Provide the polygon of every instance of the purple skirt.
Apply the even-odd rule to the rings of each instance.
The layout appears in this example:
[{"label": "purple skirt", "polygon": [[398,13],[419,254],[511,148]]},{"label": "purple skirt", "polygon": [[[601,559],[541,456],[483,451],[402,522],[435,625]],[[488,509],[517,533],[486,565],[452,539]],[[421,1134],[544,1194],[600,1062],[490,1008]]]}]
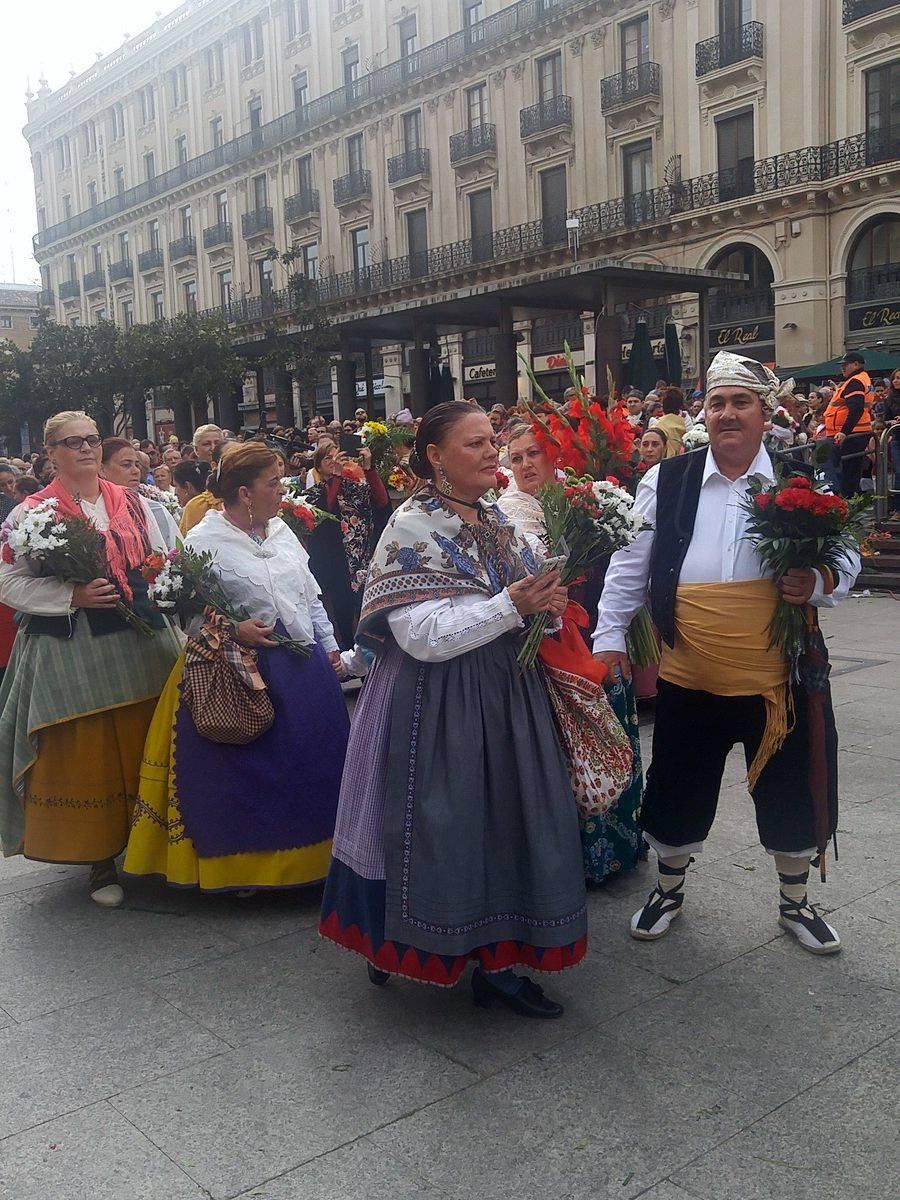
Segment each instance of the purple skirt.
[{"label": "purple skirt", "polygon": [[236,746],[211,742],[199,734],[186,705],[179,704],[175,724],[174,763],[175,784],[186,832],[201,857],[299,849],[332,838],[350,723],[341,687],[322,647],[317,644],[307,660],[282,648],[260,649],[258,656],[259,669],[269,689],[276,715],[272,728],[248,745]]}]

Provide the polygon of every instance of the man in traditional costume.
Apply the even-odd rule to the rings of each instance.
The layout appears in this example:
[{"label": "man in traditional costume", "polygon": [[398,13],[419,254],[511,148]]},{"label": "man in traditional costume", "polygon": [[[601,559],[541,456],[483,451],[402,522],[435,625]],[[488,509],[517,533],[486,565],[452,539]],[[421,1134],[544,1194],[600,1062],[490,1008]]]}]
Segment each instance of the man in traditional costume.
[{"label": "man in traditional costume", "polygon": [[[599,608],[593,651],[614,671],[627,672],[625,632],[648,594],[652,615],[663,641],[652,755],[642,814],[645,841],[658,853],[659,881],[647,901],[631,920],[631,936],[642,941],[663,937],[682,909],[685,871],[702,848],[714,820],[726,757],[736,743],[743,744],[761,843],[774,858],[780,882],[780,923],[811,953],[828,954],[840,949],[840,938],[807,900],[809,864],[825,841],[817,834],[811,780],[806,688],[791,682],[787,662],[779,650],[769,648],[767,630],[779,593],[788,602],[831,608],[847,595],[859,571],[859,557],[851,555],[836,579],[829,570],[791,570],[775,584],[746,536],[748,516],[743,507],[752,480],[775,483],[773,464],[761,441],[779,386],[778,378],[756,361],[722,351],[713,360],[707,376],[706,423],[710,439],[708,448],[661,462],[646,474],[637,492],[636,506],[652,527],[612,559]],[[837,819],[837,739],[830,699],[824,705],[828,837],[833,835]]]}]

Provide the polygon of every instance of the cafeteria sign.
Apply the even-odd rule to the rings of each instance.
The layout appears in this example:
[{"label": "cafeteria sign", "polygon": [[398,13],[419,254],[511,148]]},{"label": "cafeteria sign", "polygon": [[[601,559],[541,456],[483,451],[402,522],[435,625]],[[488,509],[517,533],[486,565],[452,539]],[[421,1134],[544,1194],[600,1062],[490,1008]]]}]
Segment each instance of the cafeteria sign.
[{"label": "cafeteria sign", "polygon": [[851,309],[849,315],[849,329],[853,331],[894,327],[900,325],[900,303],[887,303],[879,306]]},{"label": "cafeteria sign", "polygon": [[774,319],[770,319],[741,325],[718,326],[710,329],[709,342],[711,347],[745,346],[775,340]]}]

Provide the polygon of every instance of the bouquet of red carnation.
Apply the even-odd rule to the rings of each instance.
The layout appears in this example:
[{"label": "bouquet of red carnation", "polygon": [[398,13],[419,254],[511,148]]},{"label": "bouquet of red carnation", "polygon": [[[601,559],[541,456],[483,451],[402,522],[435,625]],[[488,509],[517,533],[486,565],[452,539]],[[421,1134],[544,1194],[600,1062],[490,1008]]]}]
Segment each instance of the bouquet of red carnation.
[{"label": "bouquet of red carnation", "polygon": [[[792,568],[827,568],[836,578],[848,551],[858,551],[864,536],[870,499],[862,496],[848,500],[816,489],[806,476],[780,477],[771,488],[754,481],[744,507],[749,514],[747,537],[753,541],[761,561],[779,578]],[[779,647],[791,664],[793,674],[805,647],[806,619],[803,606],[779,600],[769,629],[770,647]]]},{"label": "bouquet of red carnation", "polygon": [[309,535],[326,520],[337,520],[336,517],[324,510],[311,505],[300,495],[288,489],[282,500],[279,515],[297,537],[302,538]]}]

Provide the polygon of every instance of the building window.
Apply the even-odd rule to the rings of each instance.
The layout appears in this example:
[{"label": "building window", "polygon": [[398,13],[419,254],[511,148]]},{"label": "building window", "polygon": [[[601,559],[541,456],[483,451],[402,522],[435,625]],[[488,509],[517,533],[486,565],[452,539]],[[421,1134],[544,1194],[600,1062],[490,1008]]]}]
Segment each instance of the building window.
[{"label": "building window", "polygon": [[92,259],[92,271],[99,272],[103,270],[103,266],[102,243],[93,244],[91,251]]},{"label": "building window", "polygon": [[224,48],[222,42],[217,42],[206,50],[206,59],[208,86],[212,87],[224,80]]},{"label": "building window", "polygon": [[307,154],[301,157],[297,161],[297,175],[298,191],[301,195],[309,197],[313,190],[313,170],[312,155]]},{"label": "building window", "polygon": [[754,194],[754,124],[751,110],[716,120],[716,130],[720,200],[728,200]]},{"label": "building window", "polygon": [[125,130],[124,109],[122,103],[117,103],[111,106],[110,114],[111,140],[115,142],[124,138],[125,134]]},{"label": "building window", "polygon": [[267,296],[271,295],[273,290],[274,268],[273,260],[266,258],[257,261],[259,291],[261,296]]},{"label": "building window", "polygon": [[471,130],[478,128],[489,120],[488,97],[487,83],[482,83],[466,89],[466,106],[467,128]]},{"label": "building window", "polygon": [[0,318],[0,328],[5,329],[12,329],[13,325],[13,321],[11,316],[2,315]]},{"label": "building window", "polygon": [[256,16],[242,27],[242,57],[243,65],[247,66],[262,59],[264,51],[263,36],[263,25],[261,16]]},{"label": "building window", "polygon": [[415,110],[402,115],[402,135],[404,152],[410,152],[421,148],[421,110]]},{"label": "building window", "polygon": [[626,206],[626,216],[633,222],[641,222],[650,203],[649,194],[654,186],[653,173],[653,156],[652,141],[648,139],[623,147],[623,176]]},{"label": "building window", "polygon": [[152,179],[155,175],[155,154],[151,151],[144,154],[143,158],[144,166],[144,175],[146,180]]},{"label": "building window", "polygon": [[308,77],[307,72],[303,71],[293,77],[293,100],[295,109],[302,109],[307,105],[309,100]]},{"label": "building window", "polygon": [[121,308],[122,316],[122,323],[125,329],[131,329],[134,324],[134,310],[133,301],[129,299],[122,302]]},{"label": "building window", "polygon": [[213,207],[216,224],[226,224],[228,221],[228,200],[227,191],[223,190],[215,194],[213,198]]},{"label": "building window", "polygon": [[124,231],[118,235],[119,261],[126,262],[129,260],[129,245],[130,241],[128,232]]},{"label": "building window", "polygon": [[69,254],[67,257],[67,263],[68,279],[73,282],[77,281],[78,276],[77,269],[77,262],[75,254]]},{"label": "building window", "polygon": [[224,124],[222,116],[217,116],[211,120],[209,124],[210,132],[210,144],[212,149],[219,149],[224,143]]},{"label": "building window", "polygon": [[148,293],[148,313],[152,321],[161,321],[164,317],[164,304],[163,293],[159,291]]},{"label": "building window", "polygon": [[537,63],[538,98],[541,103],[553,100],[562,93],[562,58],[561,53],[557,52],[539,59]]},{"label": "building window", "polygon": [[726,33],[735,31],[752,20],[752,0],[719,0],[718,8],[719,24],[719,33]]},{"label": "building window", "polygon": [[251,131],[255,131],[261,128],[262,122],[262,97],[253,97],[248,103],[248,109],[249,127]]},{"label": "building window", "polygon": [[540,173],[540,196],[544,241],[549,244],[565,239],[565,224],[567,213],[567,189],[566,166],[560,165]]},{"label": "building window", "polygon": [[424,207],[406,213],[407,246],[410,276],[421,276],[427,271],[428,240],[427,235],[427,215]]},{"label": "building window", "polygon": [[142,125],[146,125],[156,120],[155,88],[150,84],[141,89],[139,94]]},{"label": "building window", "polygon": [[260,174],[252,178],[252,192],[254,208],[257,212],[268,207],[267,176],[264,174]]},{"label": "building window", "polygon": [[192,218],[192,208],[189,204],[179,209],[179,217],[181,233],[181,238],[189,238],[193,235]]},{"label": "building window", "polygon": [[353,174],[361,173],[364,169],[363,136],[361,132],[347,137],[346,142],[347,165],[348,173]]},{"label": "building window", "polygon": [[124,167],[116,167],[113,172],[114,191],[116,195],[122,195],[125,191]]},{"label": "building window", "polygon": [[60,171],[71,169],[71,143],[68,135],[64,135],[58,139],[56,144],[57,156],[57,166]]},{"label": "building window", "polygon": [[645,14],[638,18],[624,23],[621,27],[621,60],[623,72],[631,70],[650,60],[649,28],[649,16]]},{"label": "building window", "polygon": [[194,279],[183,283],[182,288],[182,292],[184,311],[188,313],[195,313],[197,310],[197,287]]},{"label": "building window", "polygon": [[97,152],[97,133],[96,122],[93,120],[88,120],[83,127],[83,146],[85,155],[90,155]]},{"label": "building window", "polygon": [[87,197],[88,207],[92,208],[96,206],[98,202],[97,182],[91,179],[87,184]]},{"label": "building window", "polygon": [[399,42],[401,59],[407,58],[414,54],[418,48],[417,16],[413,14],[402,19],[399,24]]},{"label": "building window", "polygon": [[493,254],[492,190],[486,187],[470,193],[468,197],[470,235],[472,246],[472,261],[484,261],[491,258]]},{"label": "building window", "polygon": [[469,30],[484,18],[484,5],[483,0],[463,0],[462,8],[463,24],[464,29]]},{"label": "building window", "polygon": [[186,135],[183,134],[176,137],[174,143],[176,165],[182,165],[188,160],[187,139]]},{"label": "building window", "polygon": [[357,276],[367,273],[370,265],[370,239],[368,227],[362,227],[351,231],[351,251],[354,271]]},{"label": "building window", "polygon": [[287,0],[287,15],[288,41],[292,40],[309,31],[310,26],[309,11],[309,0]]},{"label": "building window", "polygon": [[186,66],[182,64],[170,71],[169,76],[172,108],[176,108],[185,103],[188,99]]},{"label": "building window", "polygon": [[897,157],[900,142],[900,61],[895,61],[879,68],[867,71],[865,77],[867,153],[867,162],[885,161]]},{"label": "building window", "polygon": [[341,55],[343,84],[347,88],[352,88],[359,76],[359,45],[354,45],[344,50]]},{"label": "building window", "polygon": [[232,272],[229,268],[218,273],[217,280],[220,306],[225,307],[231,304],[233,296],[233,289]]},{"label": "building window", "polygon": [[35,182],[39,183],[43,181],[43,167],[42,156],[39,152],[35,152],[32,156],[32,162],[33,174]]},{"label": "building window", "polygon": [[147,241],[148,249],[152,251],[157,251],[161,248],[160,231],[160,224],[158,219],[152,219],[148,222],[147,229]]},{"label": "building window", "polygon": [[62,197],[62,211],[64,220],[68,220],[72,214],[71,194],[64,194]]},{"label": "building window", "polygon": [[33,330],[39,329],[41,325],[41,320],[39,314],[31,314],[30,319],[30,328]]},{"label": "building window", "polygon": [[303,273],[308,280],[314,280],[318,278],[318,243],[315,242],[307,244],[302,247],[302,255]]}]

